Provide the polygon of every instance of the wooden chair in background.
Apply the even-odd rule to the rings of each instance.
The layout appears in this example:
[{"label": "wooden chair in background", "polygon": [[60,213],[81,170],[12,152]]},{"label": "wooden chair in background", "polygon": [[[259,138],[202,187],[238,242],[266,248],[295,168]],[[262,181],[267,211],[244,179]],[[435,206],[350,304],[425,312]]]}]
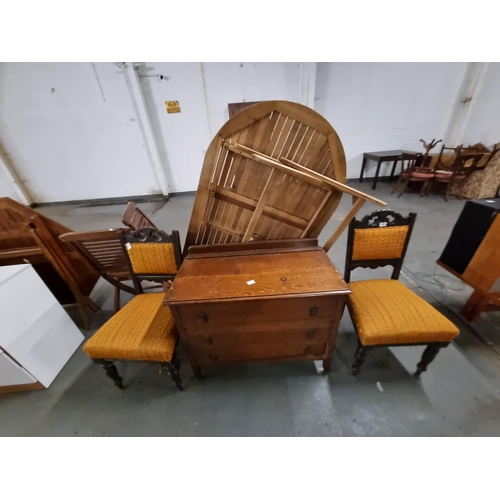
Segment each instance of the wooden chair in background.
[{"label": "wooden chair in background", "polygon": [[[442,347],[446,347],[459,333],[458,328],[429,304],[397,280],[398,279],[417,214],[411,213],[406,217],[389,210],[376,211],[360,220],[353,219],[349,227],[345,273],[344,280],[349,283],[352,293],[347,298],[347,304],[358,338],[358,346],[352,368],[353,375],[358,374],[369,350],[381,346],[426,345],[415,375],[420,375],[434,358]],[[392,279],[381,279],[350,282],[351,271],[358,267],[368,267],[372,269],[388,265],[393,266]]]},{"label": "wooden chair in background", "polygon": [[180,241],[178,232],[174,231],[169,235],[155,228],[144,228],[130,233],[120,233],[120,237],[125,253],[130,272],[138,294],[93,335],[84,347],[84,351],[97,363],[101,364],[106,373],[119,388],[123,389],[124,385],[114,363],[118,361],[131,361],[159,363],[161,368],[166,368],[177,388],[182,391],[182,381],[179,373],[180,363],[175,353],[178,335],[169,307],[163,305],[164,293],[143,293],[141,280],[161,281],[166,282],[174,278],[181,263]]},{"label": "wooden chair in background", "polygon": [[403,183],[403,187],[398,195],[398,199],[401,196],[408,186],[410,182],[415,183],[422,183],[420,191],[421,196],[426,193],[427,187],[430,181],[433,179],[434,175],[428,168],[430,161],[427,155],[406,153],[403,153],[402,158],[402,169],[397,183],[392,192],[394,193],[398,188],[402,181]]},{"label": "wooden chair in background", "polygon": [[136,230],[145,227],[149,227],[156,228],[156,225],[148,218],[144,212],[139,209],[139,207],[132,201],[127,204],[127,206],[122,216],[122,222],[124,225],[132,230]]},{"label": "wooden chair in background", "polygon": [[462,199],[463,189],[469,175],[473,173],[476,169],[477,165],[481,162],[485,165],[489,159],[489,155],[474,153],[465,154],[460,151],[456,155],[453,164],[449,170],[438,169],[434,170],[434,176],[431,183],[428,188],[428,190],[432,189],[433,185],[438,184],[446,184],[445,196],[445,200],[449,202],[449,197],[454,187],[457,187],[456,191],[459,199]]},{"label": "wooden chair in background", "polygon": [[121,242],[119,238],[120,229],[111,229],[109,230],[102,230],[82,232],[73,232],[64,234],[59,236],[61,240],[73,245],[76,250],[94,267],[98,270],[101,276],[115,287],[114,306],[115,313],[120,309],[120,290],[135,294],[135,289],[122,283],[125,281],[131,281],[132,277],[125,256]]}]

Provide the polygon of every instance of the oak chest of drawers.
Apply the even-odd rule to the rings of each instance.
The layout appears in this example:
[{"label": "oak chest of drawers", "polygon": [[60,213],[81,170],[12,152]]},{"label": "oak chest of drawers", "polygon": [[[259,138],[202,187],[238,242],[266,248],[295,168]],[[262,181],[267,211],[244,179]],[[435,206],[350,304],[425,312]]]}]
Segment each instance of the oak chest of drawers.
[{"label": "oak chest of drawers", "polygon": [[164,302],[171,308],[180,336],[187,350],[193,370],[197,376],[201,375],[200,368],[214,365],[294,359],[303,360],[322,360],[326,371],[329,367],[346,296],[351,291],[324,251],[319,247],[316,239],[304,239],[191,247]]}]

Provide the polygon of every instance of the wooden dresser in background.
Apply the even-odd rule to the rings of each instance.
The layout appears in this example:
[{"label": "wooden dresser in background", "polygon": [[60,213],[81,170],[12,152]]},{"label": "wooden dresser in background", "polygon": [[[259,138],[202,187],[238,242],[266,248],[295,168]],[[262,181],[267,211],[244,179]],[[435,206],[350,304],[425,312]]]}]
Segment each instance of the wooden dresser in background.
[{"label": "wooden dresser in background", "polygon": [[326,254],[317,244],[317,239],[304,239],[201,246],[192,246],[163,302],[171,308],[181,338],[187,350],[195,376],[201,376],[201,367],[223,364],[290,360],[323,360],[324,370],[329,369],[346,297],[350,290]]}]

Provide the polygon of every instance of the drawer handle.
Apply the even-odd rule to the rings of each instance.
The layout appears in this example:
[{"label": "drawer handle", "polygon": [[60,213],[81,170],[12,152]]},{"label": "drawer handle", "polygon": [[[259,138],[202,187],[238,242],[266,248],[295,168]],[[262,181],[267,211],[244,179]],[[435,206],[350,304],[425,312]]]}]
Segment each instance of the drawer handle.
[{"label": "drawer handle", "polygon": [[316,316],[318,313],[318,307],[314,306],[310,308],[310,316]]},{"label": "drawer handle", "polygon": [[208,319],[206,314],[205,313],[201,313],[199,316],[199,321],[202,323],[207,323]]},{"label": "drawer handle", "polygon": [[212,345],[213,343],[213,341],[211,337],[207,336],[204,337],[208,345]]},{"label": "drawer handle", "polygon": [[307,338],[310,339],[314,338],[315,332],[314,330],[308,330],[307,333]]}]

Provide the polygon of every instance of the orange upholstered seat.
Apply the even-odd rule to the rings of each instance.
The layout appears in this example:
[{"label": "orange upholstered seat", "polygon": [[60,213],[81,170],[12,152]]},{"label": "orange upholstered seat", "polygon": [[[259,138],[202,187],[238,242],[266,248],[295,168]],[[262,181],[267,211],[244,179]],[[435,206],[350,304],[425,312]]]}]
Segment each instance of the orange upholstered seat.
[{"label": "orange upholstered seat", "polygon": [[438,342],[442,343],[449,342],[455,338],[459,332],[458,328],[428,303],[397,280],[383,279],[352,282],[350,286],[353,293],[348,296],[348,306],[361,343],[366,346],[383,344],[389,345]]},{"label": "orange upholstered seat", "polygon": [[174,321],[169,308],[162,305],[164,293],[151,293],[136,296],[97,331],[87,342],[84,347],[84,351],[92,358],[152,361],[161,362],[171,362],[174,350],[177,336],[174,332]]}]

